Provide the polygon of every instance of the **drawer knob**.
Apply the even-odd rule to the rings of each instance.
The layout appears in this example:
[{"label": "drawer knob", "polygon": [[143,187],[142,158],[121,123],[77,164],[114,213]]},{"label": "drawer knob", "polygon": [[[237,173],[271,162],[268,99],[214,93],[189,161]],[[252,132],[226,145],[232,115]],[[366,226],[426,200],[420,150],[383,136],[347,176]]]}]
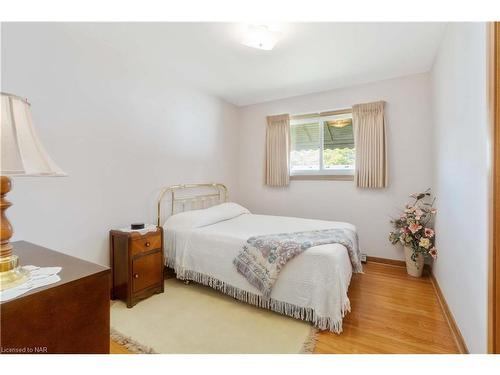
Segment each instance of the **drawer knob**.
[{"label": "drawer knob", "polygon": [[146,242],[145,245],[147,247],[151,246],[150,245],[150,242]]},{"label": "drawer knob", "polygon": [[137,273],[135,273],[134,276],[134,278],[138,279],[139,278],[139,274]]}]

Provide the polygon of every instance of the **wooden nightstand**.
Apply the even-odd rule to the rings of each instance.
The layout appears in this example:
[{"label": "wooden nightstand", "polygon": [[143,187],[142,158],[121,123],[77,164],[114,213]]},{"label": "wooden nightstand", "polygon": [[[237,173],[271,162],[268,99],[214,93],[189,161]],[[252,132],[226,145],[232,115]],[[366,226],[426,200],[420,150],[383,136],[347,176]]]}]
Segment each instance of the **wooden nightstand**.
[{"label": "wooden nightstand", "polygon": [[163,229],[159,226],[156,231],[152,231],[142,235],[138,232],[124,232],[117,230],[110,230],[110,260],[112,271],[112,285],[111,298],[125,300],[129,308],[134,306],[140,300],[146,298],[156,293],[164,293]]}]

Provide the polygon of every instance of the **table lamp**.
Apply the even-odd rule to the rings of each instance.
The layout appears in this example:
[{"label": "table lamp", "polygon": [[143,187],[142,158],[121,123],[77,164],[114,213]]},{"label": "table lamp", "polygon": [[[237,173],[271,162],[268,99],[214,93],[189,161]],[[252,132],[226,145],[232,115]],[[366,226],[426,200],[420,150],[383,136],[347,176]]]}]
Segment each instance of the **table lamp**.
[{"label": "table lamp", "polygon": [[5,214],[6,209],[10,207],[11,203],[5,199],[6,194],[11,190],[12,186],[10,176],[35,176],[39,177],[50,176],[67,176],[53,161],[46,152],[36,134],[32,121],[30,105],[26,99],[12,94],[1,93],[0,162],[0,173],[1,177],[0,192],[1,225],[0,238],[0,290],[12,288],[29,280],[29,272],[20,267],[19,259],[13,252],[13,247],[10,242],[13,232],[12,227]]}]

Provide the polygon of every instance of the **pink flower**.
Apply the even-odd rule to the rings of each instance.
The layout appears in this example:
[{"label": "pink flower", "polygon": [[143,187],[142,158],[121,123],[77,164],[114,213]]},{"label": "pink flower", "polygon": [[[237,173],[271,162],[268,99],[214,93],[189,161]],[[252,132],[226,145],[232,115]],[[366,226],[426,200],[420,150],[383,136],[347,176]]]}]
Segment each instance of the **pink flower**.
[{"label": "pink flower", "polygon": [[435,208],[433,208],[430,210],[431,214],[436,214],[437,213],[437,209]]},{"label": "pink flower", "polygon": [[414,234],[421,229],[422,229],[422,226],[417,223],[414,223],[410,224],[408,228],[409,228],[410,231]]},{"label": "pink flower", "polygon": [[436,247],[433,247],[429,250],[429,254],[435,259],[437,259],[437,251]]},{"label": "pink flower", "polygon": [[419,208],[418,207],[415,211],[415,215],[419,217],[420,217],[425,213]]},{"label": "pink flower", "polygon": [[424,232],[426,237],[432,238],[433,237],[435,233],[433,229],[429,228],[425,228]]}]

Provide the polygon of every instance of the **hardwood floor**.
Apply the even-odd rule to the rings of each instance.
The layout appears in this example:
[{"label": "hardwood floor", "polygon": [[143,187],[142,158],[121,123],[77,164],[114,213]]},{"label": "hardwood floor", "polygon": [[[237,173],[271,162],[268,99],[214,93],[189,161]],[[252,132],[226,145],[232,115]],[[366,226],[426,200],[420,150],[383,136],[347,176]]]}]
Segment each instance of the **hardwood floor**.
[{"label": "hardwood floor", "polygon": [[135,354],[131,352],[127,349],[127,348],[122,345],[119,344],[111,339],[110,340],[110,354]]},{"label": "hardwood floor", "polygon": [[[347,315],[343,323],[344,332],[340,335],[327,332],[319,332],[315,353],[458,353],[458,348],[429,277],[425,276],[419,279],[408,276],[404,267],[372,262],[364,265],[364,274],[354,274],[349,290],[352,312]],[[130,353],[123,346],[111,341],[111,354]]]},{"label": "hardwood floor", "polygon": [[458,353],[458,349],[433,287],[429,276],[425,276],[419,279],[408,276],[404,267],[369,262],[364,266],[365,273],[360,275],[354,275],[349,290],[352,311],[345,318],[343,324],[344,332],[340,335],[322,332],[319,335],[315,353]]}]

